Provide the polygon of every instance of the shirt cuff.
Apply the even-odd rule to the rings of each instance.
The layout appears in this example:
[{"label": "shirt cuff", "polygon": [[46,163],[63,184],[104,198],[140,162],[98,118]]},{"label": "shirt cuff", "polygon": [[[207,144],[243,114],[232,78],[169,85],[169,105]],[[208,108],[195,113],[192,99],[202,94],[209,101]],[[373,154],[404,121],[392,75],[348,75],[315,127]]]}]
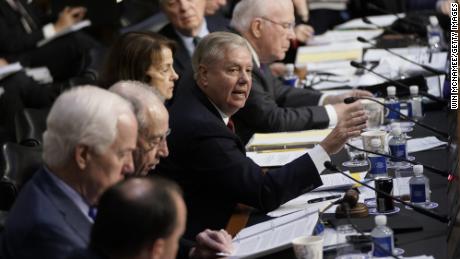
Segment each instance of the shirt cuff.
[{"label": "shirt cuff", "polygon": [[52,23],[49,23],[45,25],[42,29],[43,34],[45,39],[47,39],[53,37],[56,33],[54,26]]},{"label": "shirt cuff", "polygon": [[309,150],[308,153],[314,164],[316,168],[320,175],[325,169],[324,162],[328,161],[332,161],[331,160],[329,156],[325,150],[323,149],[321,145],[316,145],[313,149]]},{"label": "shirt cuff", "polygon": [[327,114],[329,118],[329,127],[335,127],[338,121],[337,113],[332,105],[326,105],[323,107],[325,107]]},{"label": "shirt cuff", "polygon": [[331,95],[333,94],[328,93],[330,94],[326,93],[323,93],[320,98],[318,102],[318,106],[320,106],[324,105],[324,101],[326,97]]}]

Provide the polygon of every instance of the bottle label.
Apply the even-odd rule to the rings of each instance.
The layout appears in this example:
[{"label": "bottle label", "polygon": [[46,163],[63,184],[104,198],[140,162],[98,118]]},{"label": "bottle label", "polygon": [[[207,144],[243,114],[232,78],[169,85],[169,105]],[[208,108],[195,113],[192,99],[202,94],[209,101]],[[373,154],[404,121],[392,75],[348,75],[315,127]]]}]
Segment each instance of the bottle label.
[{"label": "bottle label", "polygon": [[417,117],[419,118],[423,116],[422,105],[423,104],[419,101],[413,100],[411,102],[412,117]]},{"label": "bottle label", "polygon": [[426,202],[426,189],[425,184],[410,184],[410,201],[414,203],[422,203]]},{"label": "bottle label", "polygon": [[373,256],[378,257],[384,257],[391,256],[393,251],[393,239],[391,235],[384,237],[372,237],[373,245]]},{"label": "bottle label", "polygon": [[[399,144],[395,145],[389,145],[390,153],[393,156],[399,158],[406,159],[406,145],[404,144]],[[401,161],[403,160],[397,159],[391,159],[391,161],[396,162]]]},{"label": "bottle label", "polygon": [[396,119],[396,120],[400,118],[400,116],[396,111],[400,112],[400,103],[398,102],[394,102],[396,103],[388,103],[384,105],[389,108],[388,111],[387,118],[390,119]]},{"label": "bottle label", "polygon": [[385,157],[381,156],[368,156],[368,158],[370,162],[370,166],[369,173],[373,175],[385,175],[387,174],[386,161]]},{"label": "bottle label", "polygon": [[410,118],[414,117],[413,116],[412,102],[407,102],[407,116]]},{"label": "bottle label", "polygon": [[293,77],[284,77],[283,80],[284,85],[294,87],[296,87],[298,79],[296,76],[291,76]]}]

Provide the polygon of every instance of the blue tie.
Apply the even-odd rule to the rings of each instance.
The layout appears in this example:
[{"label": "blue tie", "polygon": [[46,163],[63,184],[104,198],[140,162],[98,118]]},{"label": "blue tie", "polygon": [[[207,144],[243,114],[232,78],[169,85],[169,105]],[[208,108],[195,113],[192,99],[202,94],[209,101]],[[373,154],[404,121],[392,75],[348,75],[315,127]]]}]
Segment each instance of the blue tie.
[{"label": "blue tie", "polygon": [[93,206],[91,206],[90,208],[89,206],[88,216],[95,221],[97,214],[97,207]]}]

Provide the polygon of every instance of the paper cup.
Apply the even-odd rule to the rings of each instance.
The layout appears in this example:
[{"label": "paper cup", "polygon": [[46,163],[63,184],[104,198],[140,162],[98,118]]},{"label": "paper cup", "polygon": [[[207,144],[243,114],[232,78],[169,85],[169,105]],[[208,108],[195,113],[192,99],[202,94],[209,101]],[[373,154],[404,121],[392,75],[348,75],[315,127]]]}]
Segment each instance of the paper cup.
[{"label": "paper cup", "polygon": [[323,237],[321,236],[302,236],[304,237],[299,237],[293,240],[292,242],[294,251],[297,259],[322,259],[323,257]]},{"label": "paper cup", "polygon": [[368,131],[361,133],[362,140],[363,142],[363,146],[365,150],[372,150],[371,144],[371,140],[375,138],[380,138],[381,142],[381,145],[379,149],[379,153],[383,153],[387,151],[386,142],[387,144],[387,136],[388,136],[387,132],[378,130],[371,130],[373,131]]}]

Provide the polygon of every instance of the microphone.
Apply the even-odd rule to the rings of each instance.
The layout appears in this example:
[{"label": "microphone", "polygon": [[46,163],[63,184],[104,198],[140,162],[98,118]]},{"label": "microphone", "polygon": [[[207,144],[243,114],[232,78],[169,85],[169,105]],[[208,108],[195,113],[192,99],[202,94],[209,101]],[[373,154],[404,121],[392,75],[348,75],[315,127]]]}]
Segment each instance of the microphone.
[{"label": "microphone", "polygon": [[[380,48],[388,52],[393,55],[398,57],[410,63],[420,67],[429,72],[437,75],[438,74],[448,75],[447,74],[446,72],[445,72],[426,65],[418,63],[403,56],[387,48]],[[375,44],[366,39],[362,37],[357,37],[357,40],[360,42],[369,44],[373,47],[377,47]]]},{"label": "microphone", "polygon": [[[376,72],[371,69],[367,68],[366,66],[361,63],[354,61],[350,61],[350,65],[356,68],[363,69],[381,78],[386,80],[391,83],[403,88],[410,89],[410,87],[402,83],[395,80],[391,79]],[[444,105],[447,105],[447,101],[441,98],[428,93],[424,91],[419,91],[419,94]]]},{"label": "microphone", "polygon": [[399,111],[394,109],[390,107],[385,106],[385,104],[379,101],[372,98],[364,97],[348,97],[344,99],[344,104],[349,104],[355,102],[356,100],[363,99],[369,100],[377,103],[383,106],[391,111],[396,113],[405,120],[410,121],[436,134],[442,136],[447,141],[449,137],[448,133],[439,130],[427,125],[412,119],[407,116]]},{"label": "microphone", "polygon": [[380,12],[385,14],[389,14],[394,16],[402,22],[407,24],[418,28],[423,28],[420,26],[425,26],[425,24],[422,24],[422,25],[414,21],[407,18],[408,19],[404,19],[397,14],[393,12],[390,12],[372,3],[367,3],[367,7],[372,10]]},{"label": "microphone", "polygon": [[385,27],[379,25],[372,22],[368,17],[364,16],[363,18],[362,16],[362,21],[367,24],[376,26],[379,29],[385,30],[390,32],[394,34],[405,36],[405,35],[401,33],[390,28],[389,26]]},{"label": "microphone", "polygon": [[436,174],[444,177],[448,177],[449,175],[449,173],[433,167],[421,163],[408,160],[408,159],[396,157],[388,154],[379,153],[377,152],[359,148],[351,144],[347,143],[345,144],[350,147],[359,151],[373,154],[386,157],[392,159],[392,160],[401,161],[407,162],[414,165],[420,164],[424,166],[424,168],[426,168],[430,170],[432,172]]},{"label": "microphone", "polygon": [[344,173],[340,170],[330,161],[326,161],[325,163],[324,161],[324,166],[328,169],[332,171],[337,172],[345,176],[353,181],[370,189],[373,190],[379,194],[392,199],[401,203],[406,206],[410,207],[411,208],[415,211],[419,212],[419,213],[437,220],[443,223],[448,223],[449,219],[445,216],[439,215],[433,212],[402,200],[387,193],[376,189],[367,184],[363,182],[361,182],[348,175]]}]

